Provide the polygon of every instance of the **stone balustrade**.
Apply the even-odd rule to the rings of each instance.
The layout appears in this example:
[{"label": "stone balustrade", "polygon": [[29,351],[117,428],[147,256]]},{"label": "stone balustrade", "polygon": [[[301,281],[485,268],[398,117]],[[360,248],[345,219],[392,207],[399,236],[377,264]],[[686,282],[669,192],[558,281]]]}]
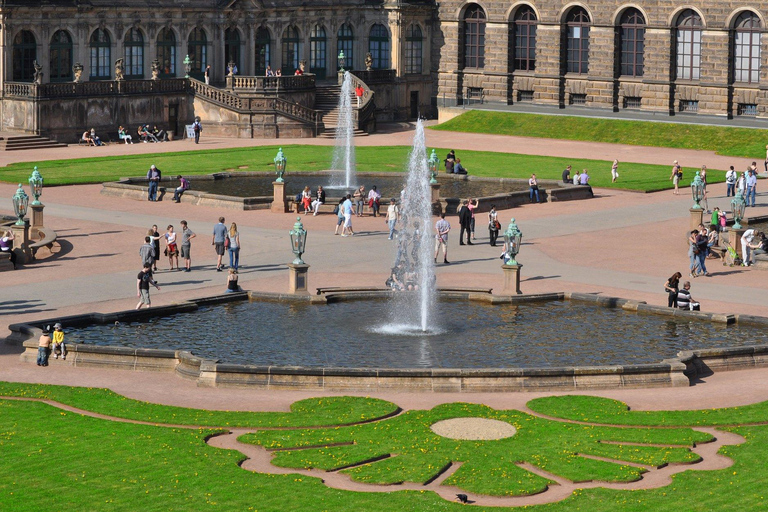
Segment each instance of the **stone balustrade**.
[{"label": "stone balustrade", "polygon": [[295,91],[313,89],[315,88],[315,74],[305,74],[297,76],[293,75],[289,76],[237,76],[227,77],[227,87],[237,91],[239,90],[251,92],[271,91]]}]

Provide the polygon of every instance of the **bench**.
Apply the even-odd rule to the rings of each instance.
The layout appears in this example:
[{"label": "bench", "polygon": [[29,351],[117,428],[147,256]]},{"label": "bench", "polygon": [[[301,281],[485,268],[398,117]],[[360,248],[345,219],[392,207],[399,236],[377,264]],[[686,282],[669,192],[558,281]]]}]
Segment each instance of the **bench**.
[{"label": "bench", "polygon": [[386,291],[390,291],[390,288],[371,286],[369,287],[320,287],[316,288],[317,292],[317,295],[328,293],[343,292],[371,292]]},{"label": "bench", "polygon": [[481,293],[492,294],[492,288],[486,288],[464,287],[438,287],[438,292],[449,292],[472,293]]},{"label": "bench", "polygon": [[34,260],[37,250],[43,247],[47,247],[50,251],[53,245],[57,239],[57,233],[51,229],[43,227],[38,229],[38,231],[42,236],[41,240],[30,245],[31,252]]}]

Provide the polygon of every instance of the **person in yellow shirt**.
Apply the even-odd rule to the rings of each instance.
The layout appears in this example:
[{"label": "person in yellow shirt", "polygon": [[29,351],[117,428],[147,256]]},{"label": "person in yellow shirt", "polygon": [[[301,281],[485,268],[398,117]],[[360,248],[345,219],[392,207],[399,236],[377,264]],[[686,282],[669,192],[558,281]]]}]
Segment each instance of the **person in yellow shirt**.
[{"label": "person in yellow shirt", "polygon": [[66,350],[66,346],[64,342],[64,334],[61,323],[57,323],[54,325],[53,340],[53,350],[54,358],[58,359],[60,353],[62,357],[62,360],[65,360],[67,352]]}]

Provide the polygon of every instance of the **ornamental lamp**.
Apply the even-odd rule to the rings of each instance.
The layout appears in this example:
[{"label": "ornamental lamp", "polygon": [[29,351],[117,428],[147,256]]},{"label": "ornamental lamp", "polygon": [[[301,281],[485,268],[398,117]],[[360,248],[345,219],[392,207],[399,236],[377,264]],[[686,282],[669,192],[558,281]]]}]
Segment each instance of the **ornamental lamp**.
[{"label": "ornamental lamp", "polygon": [[744,218],[746,205],[746,202],[743,196],[738,192],[731,201],[731,207],[733,214],[734,222],[733,229],[741,229],[740,221]]},{"label": "ornamental lamp", "polygon": [[304,228],[300,217],[297,217],[297,220],[293,228],[289,233],[290,237],[292,251],[296,256],[292,263],[295,265],[303,265],[305,264],[301,257],[305,251],[306,245],[307,232]]},{"label": "ornamental lamp", "polygon": [[695,176],[691,183],[691,187],[692,195],[694,202],[692,209],[702,209],[699,203],[703,199],[705,192],[705,186],[704,182],[701,178],[699,170],[697,171]]},{"label": "ornamental lamp", "polygon": [[274,160],[275,170],[277,177],[276,182],[283,182],[283,176],[285,172],[287,160],[284,155],[280,147],[279,150]]},{"label": "ornamental lamp", "polygon": [[430,173],[430,184],[437,184],[437,171],[439,163],[439,160],[436,154],[435,148],[433,149],[430,156],[428,160],[428,165]]},{"label": "ornamental lamp", "polygon": [[29,196],[25,193],[23,189],[22,184],[19,184],[17,190],[12,199],[13,201],[14,212],[18,219],[15,224],[21,226],[25,225],[24,216],[26,215],[29,203]]},{"label": "ornamental lamp", "polygon": [[36,206],[41,204],[38,198],[42,195],[43,182],[44,182],[43,178],[39,172],[37,166],[35,166],[33,172],[28,181],[30,186],[30,189],[35,198],[31,204]]},{"label": "ornamental lamp", "polygon": [[515,222],[513,217],[507,229],[504,233],[504,238],[506,246],[505,251],[505,256],[504,260],[506,265],[517,265],[515,258],[519,251],[522,239],[522,234]]},{"label": "ornamental lamp", "polygon": [[343,72],[344,71],[345,61],[346,58],[344,53],[341,49],[338,55],[339,71]]},{"label": "ornamental lamp", "polygon": [[183,62],[185,71],[185,78],[189,78],[189,74],[191,71],[191,61],[188,54],[184,58]]}]

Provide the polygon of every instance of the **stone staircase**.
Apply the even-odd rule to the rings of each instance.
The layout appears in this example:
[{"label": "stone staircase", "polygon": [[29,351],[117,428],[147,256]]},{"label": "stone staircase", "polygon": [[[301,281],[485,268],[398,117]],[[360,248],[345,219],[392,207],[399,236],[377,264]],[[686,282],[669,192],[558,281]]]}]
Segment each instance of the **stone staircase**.
[{"label": "stone staircase", "polygon": [[0,151],[6,151],[55,148],[62,148],[67,147],[67,144],[57,142],[48,138],[34,135],[0,135]]},{"label": "stone staircase", "polygon": [[[322,119],[326,130],[317,137],[324,138],[334,138],[336,128],[338,124],[338,103],[342,88],[338,85],[318,86],[316,88],[315,109],[322,111],[323,115]],[[367,132],[359,129],[354,129],[354,136],[368,136]],[[353,107],[356,105],[356,99],[353,91],[350,95],[350,100]]]}]

